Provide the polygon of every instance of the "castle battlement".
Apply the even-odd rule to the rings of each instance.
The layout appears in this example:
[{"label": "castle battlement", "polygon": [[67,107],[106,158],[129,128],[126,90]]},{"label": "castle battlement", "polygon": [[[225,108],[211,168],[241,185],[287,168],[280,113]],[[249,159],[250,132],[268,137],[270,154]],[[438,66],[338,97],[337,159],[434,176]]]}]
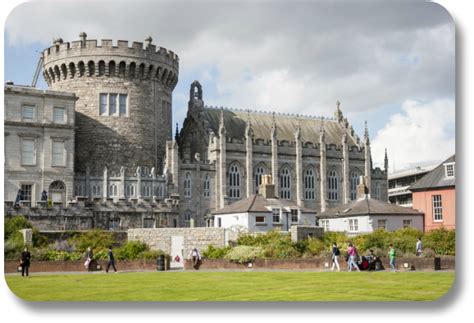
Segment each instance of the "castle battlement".
[{"label": "castle battlement", "polygon": [[44,66],[43,75],[48,85],[59,81],[81,77],[104,76],[157,81],[172,89],[176,86],[178,80],[179,58],[173,51],[152,44],[151,36],[145,40],[145,44],[141,42],[133,42],[129,48],[129,42],[125,40],[118,40],[115,47],[111,39],[103,39],[99,46],[97,40],[86,40],[86,33],[81,33],[79,41],[65,42],[60,39],[56,39],[53,45],[43,51]]}]

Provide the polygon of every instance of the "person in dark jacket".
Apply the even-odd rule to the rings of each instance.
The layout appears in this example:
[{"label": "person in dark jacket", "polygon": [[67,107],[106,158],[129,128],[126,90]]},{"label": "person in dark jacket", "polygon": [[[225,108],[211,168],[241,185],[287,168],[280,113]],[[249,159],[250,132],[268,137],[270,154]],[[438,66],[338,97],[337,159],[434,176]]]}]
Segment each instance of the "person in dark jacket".
[{"label": "person in dark jacket", "polygon": [[86,262],[85,260],[84,266],[86,270],[90,270],[91,260],[92,262],[93,257],[93,253],[91,247],[88,247],[86,254]]},{"label": "person in dark jacket", "polygon": [[340,271],[339,259],[340,255],[340,251],[336,243],[337,242],[333,242],[332,247],[332,262],[333,262],[331,271],[334,271],[335,267],[337,268],[337,271]]},{"label": "person in dark jacket", "polygon": [[107,274],[111,265],[116,273],[117,271],[117,270],[115,266],[115,261],[111,246],[110,248],[109,246],[108,255],[108,262],[106,268],[106,272]]},{"label": "person in dark jacket", "polygon": [[27,247],[25,247],[23,252],[21,253],[20,264],[22,268],[22,277],[26,276],[25,275],[25,273],[28,278],[29,274],[29,271],[31,255]]}]

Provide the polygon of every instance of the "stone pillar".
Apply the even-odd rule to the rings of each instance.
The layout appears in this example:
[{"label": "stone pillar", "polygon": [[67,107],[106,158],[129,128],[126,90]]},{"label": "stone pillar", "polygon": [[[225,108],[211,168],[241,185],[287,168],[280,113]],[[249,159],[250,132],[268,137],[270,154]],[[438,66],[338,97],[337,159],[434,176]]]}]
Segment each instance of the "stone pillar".
[{"label": "stone pillar", "polygon": [[324,129],[324,125],[323,124],[320,133],[320,179],[321,177],[320,186],[321,211],[322,212],[326,211],[327,205],[327,181],[326,152],[325,133]]},{"label": "stone pillar", "polygon": [[364,156],[365,158],[365,169],[366,185],[370,194],[372,188],[371,185],[371,173],[372,169],[371,164],[371,156],[370,143],[367,125],[367,122],[365,122],[364,146],[365,152]]},{"label": "stone pillar", "polygon": [[137,183],[137,197],[139,201],[142,199],[142,191],[141,174],[141,167],[137,167],[136,173]]},{"label": "stone pillar", "polygon": [[18,231],[23,235],[23,238],[24,244],[28,246],[31,246],[32,244],[33,230],[31,229],[23,229]]},{"label": "stone pillar", "polygon": [[253,133],[250,122],[250,118],[248,121],[245,136],[246,134],[246,182],[247,192],[246,196],[249,197],[253,194],[253,159]]},{"label": "stone pillar", "polygon": [[104,167],[103,176],[103,199],[105,202],[108,196],[108,172],[107,167]]},{"label": "stone pillar", "polygon": [[219,203],[218,208],[223,208],[226,203],[227,192],[226,181],[226,131],[224,121],[223,110],[221,110],[221,114],[219,130],[219,163],[218,167],[219,177],[219,185],[218,190],[220,194],[219,199]]},{"label": "stone pillar", "polygon": [[343,163],[342,167],[343,171],[343,197],[344,195],[343,203],[347,203],[351,200],[350,183],[350,177],[349,156],[349,150],[347,136],[347,134],[344,130],[343,139],[342,137],[343,155]]},{"label": "stone pillar", "polygon": [[152,182],[151,186],[151,190],[152,202],[156,202],[155,201],[157,198],[156,193],[155,195],[156,179],[156,170],[154,166],[151,170]]},{"label": "stone pillar", "polygon": [[304,207],[303,190],[303,172],[302,167],[303,169],[302,160],[302,150],[301,131],[299,125],[295,135],[296,157],[296,189],[297,195],[296,202],[298,206]]},{"label": "stone pillar", "polygon": [[118,191],[120,200],[121,199],[125,199],[125,168],[122,166],[120,169],[120,185]]},{"label": "stone pillar", "polygon": [[85,196],[89,198],[91,198],[90,183],[90,169],[88,165],[86,168],[85,191]]},{"label": "stone pillar", "polygon": [[272,180],[275,187],[275,194],[278,198],[279,194],[279,190],[278,163],[278,146],[277,133],[277,129],[275,121],[275,117],[274,116],[271,134],[271,139],[272,159],[271,163],[272,173]]}]

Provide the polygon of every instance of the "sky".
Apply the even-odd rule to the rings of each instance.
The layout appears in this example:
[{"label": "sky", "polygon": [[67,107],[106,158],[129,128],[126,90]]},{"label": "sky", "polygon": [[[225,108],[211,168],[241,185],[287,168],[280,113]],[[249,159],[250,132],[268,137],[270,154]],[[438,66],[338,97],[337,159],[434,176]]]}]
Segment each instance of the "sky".
[{"label": "sky", "polygon": [[[151,35],[154,44],[174,51],[180,58],[179,82],[173,93],[173,120],[181,126],[186,114],[190,83],[197,79],[202,85],[205,105],[333,117],[337,100],[341,102],[342,111],[359,136],[364,136],[364,121],[368,123],[374,166],[383,166],[384,149],[388,152],[390,172],[421,165],[437,164],[455,153],[455,26],[449,13],[438,4],[415,1],[316,2],[262,1],[232,2],[193,1],[157,2],[66,1],[58,2],[33,1],[19,5],[10,14],[5,23],[4,36],[5,80],[11,80],[18,84],[30,84],[41,51],[52,44],[52,38],[62,37],[64,41],[76,41],[80,32],[85,31],[90,39],[104,39],[140,41]],[[46,84],[42,79],[37,86],[45,88]]]}]

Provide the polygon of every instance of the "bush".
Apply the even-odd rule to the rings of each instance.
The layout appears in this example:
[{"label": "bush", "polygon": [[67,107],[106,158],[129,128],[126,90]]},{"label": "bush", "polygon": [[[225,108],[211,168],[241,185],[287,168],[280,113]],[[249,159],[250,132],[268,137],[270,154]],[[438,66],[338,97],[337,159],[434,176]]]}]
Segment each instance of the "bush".
[{"label": "bush", "polygon": [[159,256],[164,255],[169,261],[170,256],[165,253],[161,250],[147,250],[149,251],[145,251],[140,254],[140,259],[149,260],[157,260]]},{"label": "bush", "polygon": [[4,227],[4,241],[6,241],[11,237],[18,234],[22,235],[17,231],[24,229],[33,229],[32,225],[24,216],[20,215],[19,216],[7,217],[5,218]]},{"label": "bush", "polygon": [[202,253],[202,256],[209,259],[223,259],[226,254],[231,250],[231,247],[229,247],[217,248],[212,245],[209,245],[206,250],[205,249]]},{"label": "bush", "polygon": [[455,230],[447,230],[442,228],[440,229],[432,230],[425,234],[422,239],[424,249],[428,248],[432,249],[437,255],[455,255]]},{"label": "bush", "polygon": [[250,246],[246,246],[242,245],[236,247],[231,250],[225,255],[224,259],[235,262],[240,263],[247,263],[252,261],[256,258],[260,257],[263,255],[263,251],[261,247]]},{"label": "bush", "polygon": [[[304,253],[307,255],[315,256],[319,256],[326,250],[324,242],[322,240],[315,238],[308,238],[307,241],[307,247]],[[331,254],[332,252],[332,247],[331,249]]]},{"label": "bush", "polygon": [[115,250],[114,254],[116,259],[119,260],[132,260],[141,259],[141,254],[149,250],[149,249],[148,245],[142,242],[138,241],[128,241],[121,247],[116,250]]},{"label": "bush", "polygon": [[424,234],[422,232],[414,228],[403,228],[405,229],[400,229],[396,231],[391,234],[392,242],[394,246],[402,252],[408,254],[412,256],[416,254],[416,239],[420,237]]},{"label": "bush", "polygon": [[94,253],[98,250],[105,249],[113,245],[115,241],[114,241],[112,233],[105,231],[96,229],[90,231],[82,232],[72,237],[68,240],[70,244],[74,245],[78,251],[82,252],[86,252],[87,248],[91,247]]},{"label": "bush", "polygon": [[433,249],[427,248],[423,250],[422,256],[426,258],[432,258],[436,256],[436,253],[432,250]]}]

